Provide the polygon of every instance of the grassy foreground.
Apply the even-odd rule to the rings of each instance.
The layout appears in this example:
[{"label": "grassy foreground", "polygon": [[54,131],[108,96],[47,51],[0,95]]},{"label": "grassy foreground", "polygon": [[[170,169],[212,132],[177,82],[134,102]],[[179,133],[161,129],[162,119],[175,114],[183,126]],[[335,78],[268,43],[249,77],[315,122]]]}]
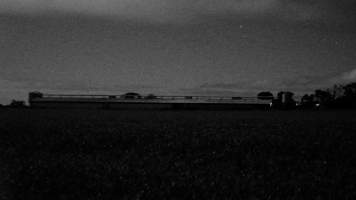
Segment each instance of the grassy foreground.
[{"label": "grassy foreground", "polygon": [[231,199],[356,199],[356,112],[346,111],[322,111],[318,112],[278,111],[151,111],[66,110],[0,109],[0,199]]}]

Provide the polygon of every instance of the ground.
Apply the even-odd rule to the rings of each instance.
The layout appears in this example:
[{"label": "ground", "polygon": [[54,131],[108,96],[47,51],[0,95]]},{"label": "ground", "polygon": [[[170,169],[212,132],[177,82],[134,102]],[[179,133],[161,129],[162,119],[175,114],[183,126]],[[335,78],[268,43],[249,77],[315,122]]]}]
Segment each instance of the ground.
[{"label": "ground", "polygon": [[356,199],[356,111],[142,111],[74,110],[0,109],[0,199],[174,199]]}]

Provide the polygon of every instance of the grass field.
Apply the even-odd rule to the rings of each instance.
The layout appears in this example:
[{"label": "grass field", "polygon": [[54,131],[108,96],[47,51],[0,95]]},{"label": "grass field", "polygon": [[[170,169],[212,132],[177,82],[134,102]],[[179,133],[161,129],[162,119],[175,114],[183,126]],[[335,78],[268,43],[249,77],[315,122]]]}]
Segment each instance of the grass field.
[{"label": "grass field", "polygon": [[168,111],[151,111],[65,110],[0,109],[0,199],[120,199],[205,199],[356,199],[356,112],[346,111]]}]

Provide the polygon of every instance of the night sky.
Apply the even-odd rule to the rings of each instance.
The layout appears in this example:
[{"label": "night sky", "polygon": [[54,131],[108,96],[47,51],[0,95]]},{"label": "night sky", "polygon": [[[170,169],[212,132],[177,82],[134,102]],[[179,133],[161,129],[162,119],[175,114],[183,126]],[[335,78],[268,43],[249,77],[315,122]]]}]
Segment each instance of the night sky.
[{"label": "night sky", "polygon": [[201,95],[254,96],[260,91],[274,91],[288,90],[301,94],[320,88],[330,87],[334,84],[356,81],[356,0],[178,0],[0,0],[0,103],[6,104],[12,99],[26,99],[29,91],[38,91],[52,93],[71,93],[120,94],[133,91],[145,94],[152,93],[159,95]]}]

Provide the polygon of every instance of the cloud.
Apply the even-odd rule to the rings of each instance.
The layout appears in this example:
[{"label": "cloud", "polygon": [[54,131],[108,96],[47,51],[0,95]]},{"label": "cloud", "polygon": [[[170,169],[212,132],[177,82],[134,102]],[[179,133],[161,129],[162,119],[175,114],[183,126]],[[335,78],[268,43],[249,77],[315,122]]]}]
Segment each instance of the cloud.
[{"label": "cloud", "polygon": [[306,76],[292,77],[288,77],[288,79],[279,78],[271,79],[252,80],[250,79],[242,79],[238,81],[226,83],[227,82],[212,83],[208,83],[200,85],[200,87],[195,89],[203,91],[205,90],[209,91],[211,90],[215,91],[228,92],[236,92],[244,94],[255,94],[262,91],[270,91],[275,93],[281,91],[291,91],[298,95],[307,93],[312,92],[317,89],[329,88],[336,83],[328,78],[328,77],[320,75],[308,75]]},{"label": "cloud", "polygon": [[350,71],[343,74],[342,77],[343,80],[353,82],[351,81],[356,81],[356,69],[354,69]]},{"label": "cloud", "polygon": [[330,81],[334,83],[335,84],[343,84],[352,82],[356,82],[356,69],[351,69],[353,70],[348,71],[336,76],[337,77],[333,77]]},{"label": "cloud", "polygon": [[219,90],[217,89],[230,90],[240,90],[244,88],[248,88],[250,90],[258,90],[262,89],[266,87],[266,83],[267,84],[271,83],[267,80],[254,80],[256,81],[245,79],[244,79],[237,81],[228,83],[224,82],[216,83],[207,83],[203,84],[198,88],[203,89],[212,89]]},{"label": "cloud", "polygon": [[352,70],[342,73],[334,75],[319,75],[321,74],[290,77],[287,79],[280,78],[276,79],[254,79],[241,79],[237,81],[231,82],[226,82],[204,83],[197,87],[188,89],[184,89],[183,91],[188,92],[199,95],[225,95],[229,96],[236,95],[254,95],[262,91],[270,91],[274,93],[281,91],[292,91],[298,96],[302,95],[306,93],[310,93],[318,89],[323,89],[332,88],[336,84],[348,84],[356,81],[356,69],[352,69]]},{"label": "cloud", "polygon": [[63,13],[75,13],[100,16],[117,17],[140,20],[146,20],[158,22],[162,22],[193,21],[203,16],[228,15],[240,15],[263,16],[267,15],[280,17],[284,19],[303,20],[315,19],[321,17],[323,13],[330,7],[332,0],[327,0],[323,1],[317,0],[302,1],[286,0],[197,0],[193,1],[189,0],[101,0],[2,0],[0,3],[0,12],[15,13],[22,13],[33,14],[58,12]]}]

